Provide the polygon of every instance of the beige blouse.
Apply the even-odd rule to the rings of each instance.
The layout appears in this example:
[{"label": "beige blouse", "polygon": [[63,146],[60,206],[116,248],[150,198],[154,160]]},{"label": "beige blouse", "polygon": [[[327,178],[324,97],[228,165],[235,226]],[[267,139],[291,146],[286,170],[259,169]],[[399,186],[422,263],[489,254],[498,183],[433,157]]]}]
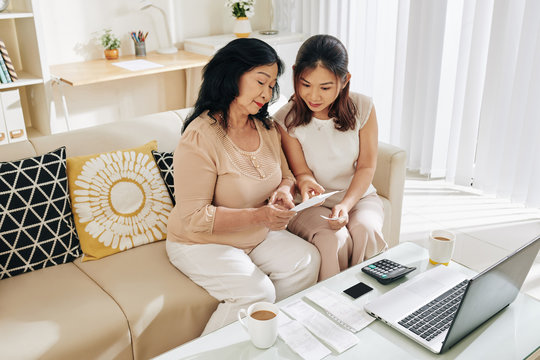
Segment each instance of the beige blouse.
[{"label": "beige blouse", "polygon": [[260,140],[259,148],[252,152],[245,151],[237,147],[218,123],[205,112],[191,123],[182,136],[174,154],[174,181],[176,205],[170,213],[168,223],[168,240],[190,244],[216,243],[229,245],[249,251],[265,239],[268,229],[262,225],[255,225],[249,229],[223,234],[213,234],[213,226],[216,207],[220,206],[239,209],[261,207],[281,182],[283,178],[294,179],[285,159],[280,143],[279,133],[274,126],[267,130],[259,121],[255,121]]}]

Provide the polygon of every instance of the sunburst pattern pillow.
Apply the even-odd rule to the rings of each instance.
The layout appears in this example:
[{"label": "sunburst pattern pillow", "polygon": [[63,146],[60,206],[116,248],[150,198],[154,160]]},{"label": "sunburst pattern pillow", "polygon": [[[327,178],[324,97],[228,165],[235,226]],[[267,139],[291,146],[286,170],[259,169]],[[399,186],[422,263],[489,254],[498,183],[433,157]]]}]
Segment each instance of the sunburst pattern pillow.
[{"label": "sunburst pattern pillow", "polygon": [[172,208],[172,203],[167,190],[151,152],[157,149],[157,142],[153,141],[138,148],[85,156],[67,158],[67,165],[70,197],[77,231],[84,256],[83,261],[94,260],[147,243],[165,239],[168,216]]}]

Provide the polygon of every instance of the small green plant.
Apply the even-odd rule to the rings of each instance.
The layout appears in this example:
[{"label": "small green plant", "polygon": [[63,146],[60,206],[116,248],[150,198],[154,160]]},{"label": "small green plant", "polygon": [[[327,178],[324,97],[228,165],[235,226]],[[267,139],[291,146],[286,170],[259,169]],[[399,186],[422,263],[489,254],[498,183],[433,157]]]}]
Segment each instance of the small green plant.
[{"label": "small green plant", "polygon": [[105,29],[104,28],[103,33],[99,38],[99,42],[100,41],[102,46],[107,50],[117,49],[119,48],[121,43],[119,38],[114,34],[113,34],[111,29]]},{"label": "small green plant", "polygon": [[225,6],[231,8],[232,12],[232,15],[236,18],[251,16],[254,14],[254,8],[255,0],[237,1],[232,0],[228,0]]}]

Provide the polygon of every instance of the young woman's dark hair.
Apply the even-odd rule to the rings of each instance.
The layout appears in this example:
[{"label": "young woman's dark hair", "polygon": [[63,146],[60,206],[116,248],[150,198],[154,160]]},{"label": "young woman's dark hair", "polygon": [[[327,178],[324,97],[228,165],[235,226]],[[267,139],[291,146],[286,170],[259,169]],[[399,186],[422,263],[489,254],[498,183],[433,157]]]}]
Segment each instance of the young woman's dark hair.
[{"label": "young woman's dark hair", "polygon": [[[302,75],[307,71],[314,70],[319,65],[329,70],[342,82],[346,81],[348,70],[348,55],[345,46],[336,38],[330,35],[314,35],[306,40],[302,45],[298,51],[293,72],[295,91],[298,95]],[[336,130],[345,131],[355,128],[357,109],[353,102],[349,96],[349,81],[341,91],[338,96],[329,109],[329,116],[334,118],[335,126]],[[288,129],[310,123],[312,116],[312,112],[300,97],[296,95],[292,97],[294,104],[286,117],[286,125]]]},{"label": "young woman's dark hair", "polygon": [[[182,133],[188,127],[191,122],[208,109],[210,116],[216,119],[215,114],[221,114],[217,118],[223,128],[227,130],[230,104],[239,94],[239,80],[243,74],[259,66],[277,64],[279,77],[284,72],[284,64],[272,47],[263,41],[252,38],[240,38],[232,41],[218,51],[204,68],[200,90],[193,110],[184,123]],[[271,123],[269,119],[268,104],[275,101],[279,96],[279,88],[277,84],[273,87],[271,100],[261,108],[257,114],[250,116],[264,123],[265,128],[269,128]]]}]

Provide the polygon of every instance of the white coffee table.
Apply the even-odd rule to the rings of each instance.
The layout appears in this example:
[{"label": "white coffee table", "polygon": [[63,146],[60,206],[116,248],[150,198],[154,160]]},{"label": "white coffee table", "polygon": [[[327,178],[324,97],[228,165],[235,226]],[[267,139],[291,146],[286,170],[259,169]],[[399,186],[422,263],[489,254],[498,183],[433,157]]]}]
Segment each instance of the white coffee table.
[{"label": "white coffee table", "polygon": [[[379,321],[375,321],[355,335],[361,340],[357,345],[340,354],[334,352],[325,358],[354,359],[486,359],[524,359],[540,347],[540,301],[521,293],[512,304],[480,327],[444,354],[436,355]],[[155,358],[161,360],[178,359],[235,359],[301,359],[279,337],[274,346],[265,350],[260,350],[252,345],[246,332],[238,321],[204,336],[193,340]],[[427,250],[413,243],[403,243],[368,261],[372,262],[380,258],[387,258],[406,265],[418,267],[415,271],[409,274],[406,278],[389,285],[383,285],[361,272],[362,263],[282,301],[277,304],[284,305],[302,296],[316,287],[324,286],[338,293],[361,280],[375,289],[355,301],[363,303],[370,298],[381,294],[421,272],[433,266],[428,263]],[[452,261],[450,265],[470,276],[476,272]]]}]

